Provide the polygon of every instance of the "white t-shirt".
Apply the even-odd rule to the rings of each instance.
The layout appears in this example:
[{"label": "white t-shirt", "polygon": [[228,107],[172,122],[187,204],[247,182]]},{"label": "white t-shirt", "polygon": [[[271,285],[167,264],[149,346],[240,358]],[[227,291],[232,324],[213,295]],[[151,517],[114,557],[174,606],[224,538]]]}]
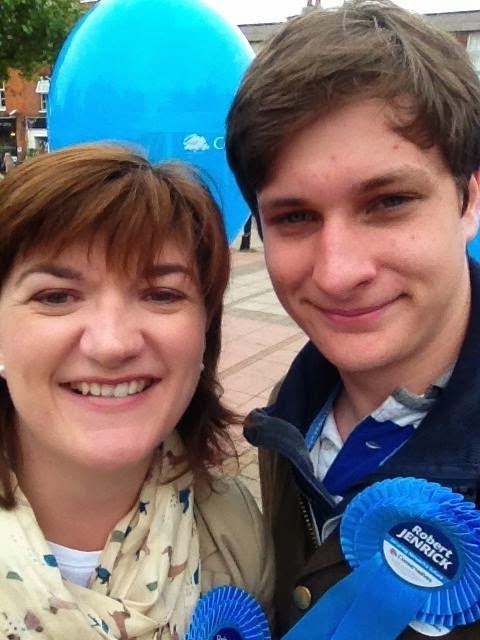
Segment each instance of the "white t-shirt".
[{"label": "white t-shirt", "polygon": [[99,564],[100,558],[102,551],[82,551],[69,548],[51,542],[47,542],[50,548],[57,561],[61,574],[64,579],[81,586],[88,587],[92,575],[95,569]]}]

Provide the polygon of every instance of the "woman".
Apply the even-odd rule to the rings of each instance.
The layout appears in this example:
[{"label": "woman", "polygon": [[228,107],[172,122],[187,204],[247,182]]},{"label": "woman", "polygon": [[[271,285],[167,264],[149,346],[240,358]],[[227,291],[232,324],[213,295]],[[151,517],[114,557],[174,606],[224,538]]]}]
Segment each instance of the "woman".
[{"label": "woman", "polygon": [[0,388],[0,475],[2,490],[0,517],[0,636],[15,640],[31,638],[102,638],[182,639],[200,594],[219,584],[234,584],[246,589],[268,606],[273,572],[255,503],[239,482],[214,480],[211,471],[228,449],[227,425],[233,416],[220,404],[216,370],[220,347],[222,297],[228,280],[229,254],[219,213],[206,186],[174,165],[152,167],[146,160],[120,147],[90,145],[41,156],[15,170],[0,184]]}]

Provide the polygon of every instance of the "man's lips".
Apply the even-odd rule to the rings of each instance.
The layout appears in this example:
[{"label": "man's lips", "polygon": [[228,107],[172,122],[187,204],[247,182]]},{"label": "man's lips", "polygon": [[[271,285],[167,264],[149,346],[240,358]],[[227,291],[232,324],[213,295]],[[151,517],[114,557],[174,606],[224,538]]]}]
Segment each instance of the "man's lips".
[{"label": "man's lips", "polygon": [[325,315],[331,317],[335,317],[348,319],[361,318],[380,312],[385,309],[398,300],[402,296],[398,296],[383,302],[372,305],[351,308],[335,307],[328,307],[320,304],[310,303],[316,308]]},{"label": "man's lips", "polygon": [[390,304],[390,302],[373,306],[351,309],[323,309],[323,312],[329,315],[336,315],[341,317],[350,318],[362,316],[370,314],[380,310],[384,308]]}]

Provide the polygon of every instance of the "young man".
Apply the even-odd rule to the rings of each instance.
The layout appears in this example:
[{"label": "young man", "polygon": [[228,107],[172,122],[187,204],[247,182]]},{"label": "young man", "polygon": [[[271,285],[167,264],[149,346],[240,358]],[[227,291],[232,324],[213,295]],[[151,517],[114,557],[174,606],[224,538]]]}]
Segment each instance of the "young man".
[{"label": "young man", "polygon": [[[228,118],[227,150],[231,166],[263,233],[267,266],[280,301],[311,340],[293,362],[269,411],[252,413],[247,422],[246,437],[260,448],[261,474],[265,516],[275,539],[278,577],[276,600],[279,632],[284,633],[326,590],[349,572],[339,547],[337,523],[347,501],[373,481],[410,475],[442,483],[480,502],[480,268],[467,258],[466,243],[476,234],[479,188],[476,172],[480,163],[480,83],[463,50],[451,37],[385,0],[358,0],[331,11],[318,10],[288,22],[253,62],[238,92]],[[403,639],[443,635],[449,630],[415,623],[402,634]],[[451,638],[480,638],[480,623],[451,631]]]}]

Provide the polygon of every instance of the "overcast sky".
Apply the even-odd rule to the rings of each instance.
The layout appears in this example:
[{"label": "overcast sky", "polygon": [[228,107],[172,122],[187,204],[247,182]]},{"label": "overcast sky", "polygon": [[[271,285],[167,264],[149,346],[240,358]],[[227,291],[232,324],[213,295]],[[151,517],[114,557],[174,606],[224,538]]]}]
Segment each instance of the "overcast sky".
[{"label": "overcast sky", "polygon": [[[287,17],[299,13],[302,7],[307,4],[307,0],[206,0],[219,9],[233,22],[239,24],[261,22],[275,22],[283,20]],[[480,9],[480,0],[397,0],[398,4],[407,8],[423,13]],[[323,7],[330,7],[342,4],[337,0],[322,0]]]}]

